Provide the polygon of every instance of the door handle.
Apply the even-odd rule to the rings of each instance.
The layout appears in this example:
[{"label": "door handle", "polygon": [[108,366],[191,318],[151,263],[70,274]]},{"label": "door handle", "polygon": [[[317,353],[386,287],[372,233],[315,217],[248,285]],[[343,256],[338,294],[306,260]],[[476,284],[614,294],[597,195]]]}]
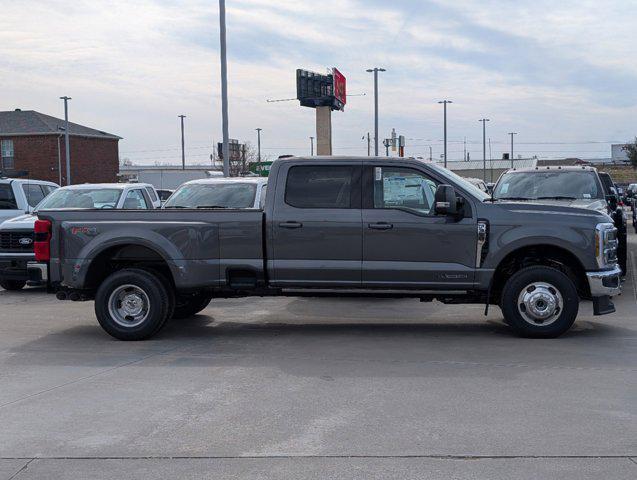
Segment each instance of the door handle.
[{"label": "door handle", "polygon": [[285,222],[279,223],[279,227],[291,229],[300,228],[304,225],[300,222],[292,221],[287,221],[289,222]]},{"label": "door handle", "polygon": [[393,224],[388,223],[384,222],[379,222],[377,223],[372,223],[368,224],[368,228],[372,229],[381,230],[388,230],[393,228]]}]

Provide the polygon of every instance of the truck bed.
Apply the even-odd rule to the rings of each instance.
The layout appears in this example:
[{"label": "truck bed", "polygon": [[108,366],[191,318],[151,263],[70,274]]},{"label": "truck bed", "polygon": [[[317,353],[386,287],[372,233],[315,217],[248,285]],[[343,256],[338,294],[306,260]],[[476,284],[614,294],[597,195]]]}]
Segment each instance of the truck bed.
[{"label": "truck bed", "polygon": [[[60,283],[69,288],[83,288],[91,282],[85,281],[90,274],[89,265],[100,265],[92,261],[102,255],[106,256],[116,251],[129,263],[139,257],[145,259],[147,255],[156,254],[169,265],[177,289],[187,289],[193,286],[223,287],[232,280],[232,275],[237,275],[238,281],[245,277],[264,279],[263,236],[263,211],[255,209],[177,209],[170,210],[54,210],[39,213],[39,218],[52,221],[51,256],[49,276],[52,283]],[[145,247],[126,247],[134,243]]]}]

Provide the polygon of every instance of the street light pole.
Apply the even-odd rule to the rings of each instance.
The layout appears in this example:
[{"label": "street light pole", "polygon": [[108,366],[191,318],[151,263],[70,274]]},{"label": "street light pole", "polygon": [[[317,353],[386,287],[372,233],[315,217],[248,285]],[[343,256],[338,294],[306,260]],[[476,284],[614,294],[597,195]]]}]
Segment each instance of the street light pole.
[{"label": "street light pole", "polygon": [[311,156],[314,156],[314,137],[312,136],[309,137],[311,141]]},{"label": "street light pole", "polygon": [[438,101],[439,104],[443,104],[444,110],[444,166],[446,169],[447,165],[447,104],[453,103],[452,101],[448,100]]},{"label": "street light pole", "polygon": [[518,134],[516,133],[518,132],[511,132],[507,133],[511,136],[511,147],[510,152],[511,168],[514,168],[513,146],[514,144],[514,135]]},{"label": "street light pole", "polygon": [[488,119],[484,118],[478,121],[483,123],[483,181],[487,182],[486,181],[486,122],[487,122],[491,121]]},{"label": "street light pole", "polygon": [[59,98],[64,101],[65,127],[65,147],[66,165],[66,169],[67,185],[71,184],[70,159],[70,146],[69,133],[68,110],[68,100],[71,100],[71,97],[65,96]]},{"label": "street light pole", "polygon": [[374,123],[375,127],[374,134],[374,148],[375,156],[379,156],[379,141],[378,132],[379,128],[378,111],[378,72],[383,72],[387,71],[383,68],[375,67],[375,68],[365,70],[370,73],[373,72],[374,74]]},{"label": "street light pole", "polygon": [[260,176],[261,174],[261,134],[262,128],[256,128],[258,139],[258,148],[257,167],[257,171]]},{"label": "street light pole", "polygon": [[185,152],[184,131],[184,121],[185,115],[177,115],[180,119],[181,125],[181,143],[182,165],[182,170],[185,170]]},{"label": "street light pole", "polygon": [[222,122],[223,144],[222,150],[223,158],[223,171],[224,177],[230,176],[229,139],[228,114],[227,70],[226,34],[226,21],[225,0],[219,0],[220,35],[221,84],[222,102]]}]

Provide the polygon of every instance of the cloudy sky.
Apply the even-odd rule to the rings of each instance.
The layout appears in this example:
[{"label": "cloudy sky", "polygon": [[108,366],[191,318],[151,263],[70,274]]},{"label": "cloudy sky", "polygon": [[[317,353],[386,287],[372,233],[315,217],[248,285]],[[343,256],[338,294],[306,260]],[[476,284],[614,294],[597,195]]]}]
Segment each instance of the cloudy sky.
[{"label": "cloudy sky", "polygon": [[[388,70],[380,76],[380,138],[388,136],[392,127],[407,137],[407,155],[428,157],[430,145],[436,158],[442,151],[442,110],[436,101],[449,97],[449,159],[462,159],[465,136],[472,159],[482,158],[480,117],[489,117],[488,131],[494,159],[509,149],[506,132],[518,131],[516,153],[546,157],[609,157],[609,142],[626,141],[637,134],[637,62],[633,59],[637,38],[635,0],[532,0],[392,0],[227,0],[230,115],[230,137],[256,142],[255,127],[263,127],[263,146],[265,155],[309,153],[309,136],[314,135],[314,111],[292,102],[269,103],[265,100],[295,97],[295,68],[324,72],[335,65],[348,77],[348,92],[367,95],[350,97],[345,112],[333,113],[334,154],[366,154],[365,134],[373,129],[372,77],[364,69],[378,65]],[[204,163],[221,135],[218,2],[214,0],[156,0],[99,2],[79,0],[0,0],[0,110],[31,109],[62,117],[61,95],[71,95],[71,120],[120,135],[120,156],[140,163],[179,162],[179,114],[186,114],[187,161]]]}]

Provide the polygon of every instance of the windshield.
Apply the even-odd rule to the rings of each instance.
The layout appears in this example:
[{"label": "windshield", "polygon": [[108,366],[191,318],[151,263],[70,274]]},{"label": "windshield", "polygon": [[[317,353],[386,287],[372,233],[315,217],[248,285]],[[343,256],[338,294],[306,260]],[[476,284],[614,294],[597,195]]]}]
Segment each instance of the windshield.
[{"label": "windshield", "polygon": [[36,208],[38,210],[54,209],[73,208],[86,208],[90,209],[97,208],[115,208],[121,195],[121,189],[105,188],[88,189],[88,188],[77,189],[71,188],[61,188],[56,190],[38,204]]},{"label": "windshield", "polygon": [[517,199],[521,200],[552,199],[600,199],[604,197],[601,187],[595,173],[590,171],[554,171],[512,172],[503,174],[494,189],[494,199]]},{"label": "windshield", "polygon": [[445,168],[433,163],[428,163],[428,165],[441,174],[456,183],[482,201],[490,198],[490,196],[469,181],[453,172]]},{"label": "windshield", "polygon": [[165,204],[164,208],[252,208],[254,204],[256,192],[256,185],[249,183],[216,183],[198,184],[196,183],[183,185],[173,193]]}]

